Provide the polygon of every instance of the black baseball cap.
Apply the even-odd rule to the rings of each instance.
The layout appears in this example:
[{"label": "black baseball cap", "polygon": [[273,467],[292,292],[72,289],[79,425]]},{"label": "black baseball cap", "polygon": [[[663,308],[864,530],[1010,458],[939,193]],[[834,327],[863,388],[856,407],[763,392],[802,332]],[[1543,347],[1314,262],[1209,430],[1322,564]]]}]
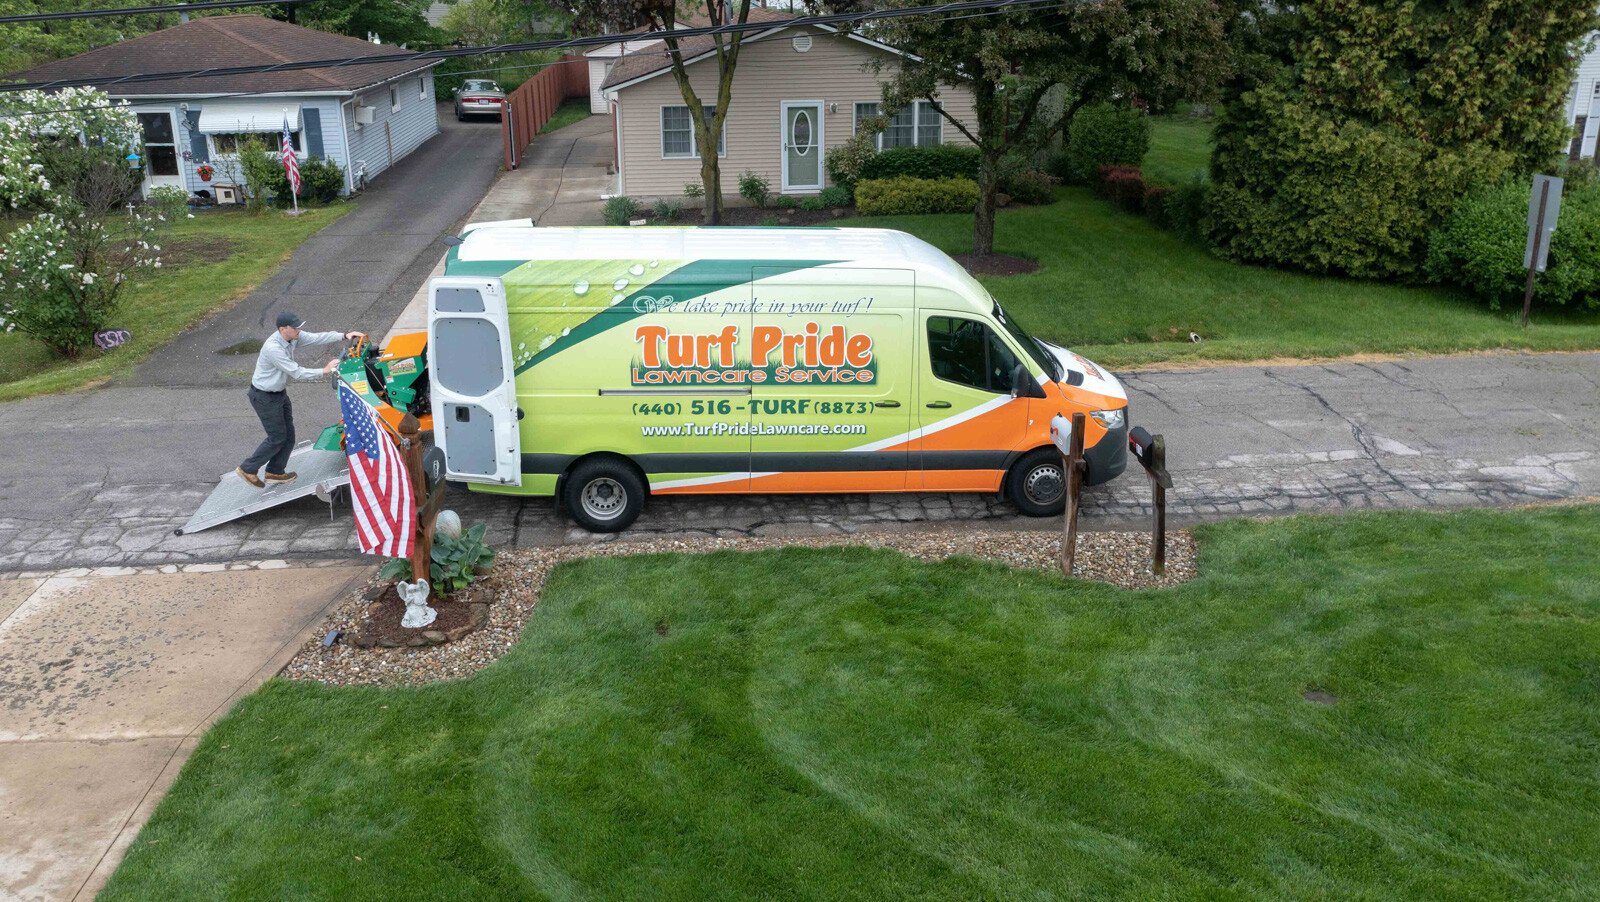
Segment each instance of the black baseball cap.
[{"label": "black baseball cap", "polygon": [[276,325],[280,328],[284,327],[301,328],[304,322],[296,313],[285,311],[278,314],[276,321]]}]

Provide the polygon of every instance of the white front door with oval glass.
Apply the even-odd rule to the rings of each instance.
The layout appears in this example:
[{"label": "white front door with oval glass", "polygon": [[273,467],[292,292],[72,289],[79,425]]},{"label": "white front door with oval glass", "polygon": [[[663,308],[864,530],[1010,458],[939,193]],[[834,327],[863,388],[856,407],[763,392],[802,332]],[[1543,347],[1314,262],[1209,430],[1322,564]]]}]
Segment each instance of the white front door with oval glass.
[{"label": "white front door with oval glass", "polygon": [[782,192],[820,190],[822,186],[823,106],[822,101],[784,101],[782,105],[782,138],[783,150],[782,173]]}]

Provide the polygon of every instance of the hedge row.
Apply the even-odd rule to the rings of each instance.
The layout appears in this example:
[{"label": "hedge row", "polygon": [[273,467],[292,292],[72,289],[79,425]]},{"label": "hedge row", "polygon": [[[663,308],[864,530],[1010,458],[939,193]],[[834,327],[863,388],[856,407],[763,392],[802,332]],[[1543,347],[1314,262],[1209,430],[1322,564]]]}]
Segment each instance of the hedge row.
[{"label": "hedge row", "polygon": [[969,178],[921,178],[899,176],[885,179],[864,179],[857,184],[855,195],[857,212],[863,215],[893,215],[971,212],[977,204],[979,195],[977,183]]}]

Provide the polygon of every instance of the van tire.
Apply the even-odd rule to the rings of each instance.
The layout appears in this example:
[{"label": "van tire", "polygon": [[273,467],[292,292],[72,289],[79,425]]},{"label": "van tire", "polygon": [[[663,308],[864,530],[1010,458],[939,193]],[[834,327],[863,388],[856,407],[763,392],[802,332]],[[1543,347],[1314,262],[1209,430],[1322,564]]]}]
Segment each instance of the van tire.
[{"label": "van tire", "polygon": [[1061,515],[1065,505],[1065,493],[1064,470],[1060,453],[1054,449],[1038,449],[1023,456],[1012,468],[1007,478],[1006,491],[1008,497],[1021,513],[1028,516],[1040,517]]},{"label": "van tire", "polygon": [[579,463],[564,479],[563,501],[574,521],[582,528],[595,533],[613,533],[623,531],[636,520],[642,510],[646,493],[644,481],[635,468],[622,460],[607,458],[598,458]]}]

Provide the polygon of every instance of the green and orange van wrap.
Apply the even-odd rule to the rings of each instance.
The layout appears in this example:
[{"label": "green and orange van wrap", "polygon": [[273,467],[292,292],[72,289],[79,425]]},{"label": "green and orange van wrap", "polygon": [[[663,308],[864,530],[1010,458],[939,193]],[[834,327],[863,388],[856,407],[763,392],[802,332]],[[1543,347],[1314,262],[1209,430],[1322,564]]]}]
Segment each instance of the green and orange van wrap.
[{"label": "green and orange van wrap", "polygon": [[[997,491],[1011,462],[1032,449],[1050,446],[1049,423],[1055,414],[1126,406],[1126,398],[1109,374],[1092,385],[1114,387],[1105,394],[1060,384],[1038,372],[1045,398],[1020,398],[938,383],[942,406],[930,407],[925,316],[944,312],[978,319],[970,302],[949,289],[920,289],[915,269],[863,267],[861,261],[716,259],[495,260],[461,260],[453,248],[447,259],[446,275],[499,278],[504,285],[519,406],[523,477],[519,486],[471,485],[475,491],[550,496],[573,461],[596,452],[622,455],[641,467],[654,494],[936,491]],[[1125,444],[1125,434],[1090,419],[1084,444]],[[1107,447],[1104,479],[1121,472],[1124,448],[1112,455]]]}]

